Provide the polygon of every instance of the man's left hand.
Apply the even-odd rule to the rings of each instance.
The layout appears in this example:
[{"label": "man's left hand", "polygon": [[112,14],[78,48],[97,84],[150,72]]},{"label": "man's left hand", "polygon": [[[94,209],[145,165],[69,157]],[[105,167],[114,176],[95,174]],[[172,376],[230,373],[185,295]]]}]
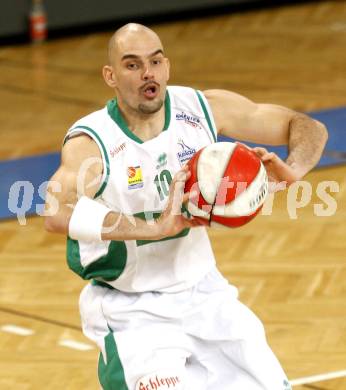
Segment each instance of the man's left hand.
[{"label": "man's left hand", "polygon": [[269,152],[266,148],[260,147],[251,148],[258,156],[261,160],[266,169],[270,186],[276,190],[273,191],[284,190],[288,186],[296,181],[301,179],[302,177],[296,169],[288,164],[280,158],[277,154],[273,152]]}]

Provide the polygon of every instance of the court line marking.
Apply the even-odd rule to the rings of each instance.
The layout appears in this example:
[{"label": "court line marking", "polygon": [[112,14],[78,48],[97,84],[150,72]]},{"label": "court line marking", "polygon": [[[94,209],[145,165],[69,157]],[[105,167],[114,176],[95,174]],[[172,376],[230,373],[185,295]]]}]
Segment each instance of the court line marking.
[{"label": "court line marking", "polygon": [[58,345],[73,349],[81,351],[86,351],[94,349],[95,348],[91,345],[86,343],[79,342],[74,340],[67,339],[63,339],[65,340],[60,340],[58,343]]},{"label": "court line marking", "polygon": [[31,319],[57,326],[64,327],[72,329],[79,331],[82,331],[82,328],[79,326],[54,320],[36,315],[16,310],[15,310],[0,306],[0,312],[2,312],[17,316]]},{"label": "court line marking", "polygon": [[291,380],[290,381],[291,385],[294,386],[301,385],[318,382],[323,381],[340,378],[345,377],[346,377],[346,370],[340,370],[342,371],[338,371],[311,376],[304,377]]},{"label": "court line marking", "polygon": [[[337,371],[299,378],[290,380],[290,385],[295,386],[324,381],[345,377],[346,377],[346,370]],[[0,326],[1,331],[5,332],[19,335],[24,336],[29,336],[35,333],[33,329],[26,328],[11,324]],[[58,345],[73,349],[82,351],[86,351],[94,349],[92,345],[85,343],[80,342],[73,340],[65,339],[58,342]]]},{"label": "court line marking", "polygon": [[27,328],[26,328],[11,324],[6,324],[8,325],[2,325],[0,329],[4,332],[24,336],[29,336],[34,334],[35,333],[34,330]]}]

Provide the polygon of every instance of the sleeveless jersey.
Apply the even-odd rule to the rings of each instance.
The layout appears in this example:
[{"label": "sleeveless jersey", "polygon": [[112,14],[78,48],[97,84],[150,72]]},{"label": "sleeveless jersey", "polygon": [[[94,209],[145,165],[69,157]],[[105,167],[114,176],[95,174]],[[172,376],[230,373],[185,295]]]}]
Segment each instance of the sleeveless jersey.
[{"label": "sleeveless jersey", "polygon": [[[133,216],[146,219],[148,223],[159,216],[166,206],[168,198],[169,186],[175,173],[201,148],[216,141],[216,129],[208,102],[200,91],[184,87],[168,87],[164,103],[165,113],[165,123],[163,131],[156,137],[144,142],[129,130],[118,108],[116,99],[109,101],[106,107],[79,120],[72,126],[65,137],[65,143],[69,136],[83,132],[90,136],[99,147],[103,161],[103,174],[102,183],[94,199],[126,217],[134,224]],[[204,277],[216,264],[205,227],[198,227],[191,229],[185,229],[176,236],[153,241],[142,240],[108,241],[88,243],[67,238],[67,258],[69,267],[84,279],[93,279],[98,284],[106,284],[110,287],[126,292],[142,292],[146,291],[177,292],[191,287]]]}]

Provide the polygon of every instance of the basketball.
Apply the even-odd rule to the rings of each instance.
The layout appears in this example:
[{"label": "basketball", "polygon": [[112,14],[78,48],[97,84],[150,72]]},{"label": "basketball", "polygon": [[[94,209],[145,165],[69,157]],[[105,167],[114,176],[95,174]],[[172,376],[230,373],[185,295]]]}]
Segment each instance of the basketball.
[{"label": "basketball", "polygon": [[230,142],[218,142],[203,148],[196,153],[188,163],[191,174],[185,185],[185,192],[196,192],[195,196],[190,197],[187,206],[188,211],[202,224],[213,227],[222,226],[233,228],[239,227],[251,221],[260,211],[268,193],[268,180],[266,171],[259,157],[252,151],[244,145]]}]

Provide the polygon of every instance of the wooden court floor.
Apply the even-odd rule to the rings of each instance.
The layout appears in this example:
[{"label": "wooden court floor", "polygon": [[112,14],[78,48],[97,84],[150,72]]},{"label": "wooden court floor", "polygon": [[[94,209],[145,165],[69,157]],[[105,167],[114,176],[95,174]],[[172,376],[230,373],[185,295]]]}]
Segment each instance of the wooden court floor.
[{"label": "wooden court floor", "polygon": [[[229,280],[238,287],[242,301],[252,308],[264,322],[269,341],[291,380],[346,370],[346,230],[344,226],[346,213],[345,166],[315,170],[307,176],[307,186],[311,188],[312,197],[306,206],[297,209],[297,218],[292,220],[292,191],[280,193],[274,197],[272,215],[262,215],[246,227],[232,231],[216,230],[209,231],[220,269]],[[152,26],[161,36],[172,65],[171,84],[188,85],[201,89],[224,88],[243,94],[256,101],[277,103],[304,111],[346,106],[346,3],[342,1],[324,1],[285,7],[169,23]],[[42,218],[28,218],[26,226],[20,226],[16,220],[0,222],[0,389],[30,390],[52,389],[85,390],[99,389],[96,374],[97,351],[81,333],[78,310],[78,295],[84,283],[69,271],[65,263],[65,238],[44,232]],[[50,41],[40,46],[0,47],[0,135],[0,159],[16,158],[59,150],[66,129],[79,117],[103,106],[112,94],[102,82],[100,70],[106,58],[106,47],[110,32]],[[346,376],[329,380],[324,376],[318,380],[307,380],[293,389],[346,390]],[[337,209],[331,216],[316,216],[317,210],[327,206],[318,195],[318,185],[329,180],[337,190],[329,194]]]}]

